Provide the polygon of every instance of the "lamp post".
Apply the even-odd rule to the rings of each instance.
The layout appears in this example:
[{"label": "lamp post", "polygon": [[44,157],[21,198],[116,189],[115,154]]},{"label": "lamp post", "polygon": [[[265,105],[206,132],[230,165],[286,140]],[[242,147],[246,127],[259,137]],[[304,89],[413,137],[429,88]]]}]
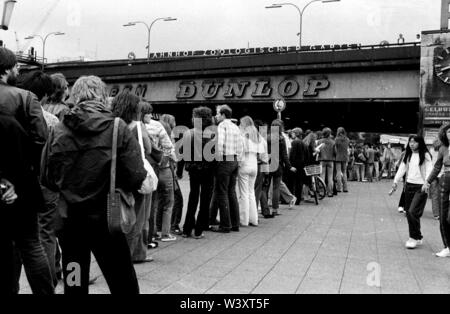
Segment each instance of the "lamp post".
[{"label": "lamp post", "polygon": [[32,35],[25,38],[27,40],[36,38],[40,38],[42,42],[43,46],[42,57],[43,58],[42,63],[42,71],[44,71],[45,67],[45,52],[46,42],[49,37],[53,35],[57,36],[61,36],[66,34],[65,33],[59,32],[53,32],[48,34],[44,37],[43,37],[40,35]]},{"label": "lamp post", "polygon": [[13,0],[6,0],[5,2],[4,0],[3,12],[1,24],[0,28],[4,30],[8,30],[14,7],[17,1]]},{"label": "lamp post", "polygon": [[274,4],[270,6],[267,6],[264,8],[269,9],[281,8],[284,6],[292,6],[296,8],[299,14],[300,20],[300,24],[298,36],[299,36],[299,46],[301,49],[302,45],[302,31],[303,25],[302,27],[303,21],[303,15],[307,7],[316,2],[328,3],[335,2],[340,2],[340,0],[313,0],[308,3],[301,9],[296,5],[292,3],[284,3]]},{"label": "lamp post", "polygon": [[148,31],[148,36],[147,55],[147,59],[149,62],[150,58],[150,49],[151,35],[151,31],[153,26],[156,22],[161,20],[165,22],[171,21],[175,21],[178,19],[176,18],[169,17],[166,17],[162,18],[158,18],[152,21],[152,22],[150,25],[145,22],[142,21],[130,22],[122,26],[126,27],[135,26],[138,24],[142,24],[145,25]]}]

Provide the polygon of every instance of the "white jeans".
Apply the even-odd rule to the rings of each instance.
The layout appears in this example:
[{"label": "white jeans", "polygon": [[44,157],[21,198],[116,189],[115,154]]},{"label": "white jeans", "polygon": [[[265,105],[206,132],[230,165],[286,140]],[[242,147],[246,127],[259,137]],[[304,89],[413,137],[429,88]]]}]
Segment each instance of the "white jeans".
[{"label": "white jeans", "polygon": [[257,176],[257,164],[251,163],[242,163],[239,168],[238,181],[239,201],[240,217],[240,221],[241,225],[246,226],[250,223],[254,225],[258,225],[258,216],[255,193],[255,184]]}]

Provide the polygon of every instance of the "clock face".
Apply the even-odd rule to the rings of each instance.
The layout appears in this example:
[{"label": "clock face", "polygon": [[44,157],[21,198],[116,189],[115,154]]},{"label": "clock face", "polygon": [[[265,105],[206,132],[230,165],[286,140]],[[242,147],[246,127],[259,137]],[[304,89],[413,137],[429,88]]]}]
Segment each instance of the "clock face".
[{"label": "clock face", "polygon": [[435,65],[435,72],[437,77],[443,82],[450,85],[450,46],[449,48],[443,49],[440,51],[436,51]]}]

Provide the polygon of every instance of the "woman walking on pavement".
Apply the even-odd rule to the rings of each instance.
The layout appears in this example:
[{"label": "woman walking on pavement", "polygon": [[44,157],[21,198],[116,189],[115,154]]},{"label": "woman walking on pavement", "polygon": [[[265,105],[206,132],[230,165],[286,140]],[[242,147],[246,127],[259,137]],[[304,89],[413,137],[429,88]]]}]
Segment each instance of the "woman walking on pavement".
[{"label": "woman walking on pavement", "polygon": [[405,155],[402,161],[399,169],[395,177],[391,194],[397,190],[398,184],[406,174],[405,195],[405,207],[409,228],[409,233],[410,237],[406,244],[406,248],[413,249],[423,244],[423,237],[421,231],[420,218],[422,217],[428,197],[426,187],[427,178],[429,178],[432,171],[432,158],[427,148],[423,137],[416,135],[409,136],[408,144]]},{"label": "woman walking on pavement", "polygon": [[423,190],[428,191],[432,182],[437,178],[443,168],[444,172],[441,180],[442,182],[440,214],[440,230],[445,249],[435,255],[439,257],[450,257],[450,222],[449,209],[450,201],[449,203],[450,191],[450,155],[449,153],[450,125],[444,125],[439,132],[439,139],[442,144],[439,150],[438,156],[433,171],[426,181]]}]

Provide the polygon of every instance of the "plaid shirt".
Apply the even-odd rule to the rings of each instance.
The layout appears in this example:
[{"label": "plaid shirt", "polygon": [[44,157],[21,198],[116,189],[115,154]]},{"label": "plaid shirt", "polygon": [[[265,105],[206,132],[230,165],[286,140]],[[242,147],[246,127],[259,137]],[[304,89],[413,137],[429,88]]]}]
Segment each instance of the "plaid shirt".
[{"label": "plaid shirt", "polygon": [[237,156],[240,160],[243,153],[243,141],[241,133],[239,129],[231,120],[227,119],[218,125],[218,139],[217,150],[218,156]]}]

